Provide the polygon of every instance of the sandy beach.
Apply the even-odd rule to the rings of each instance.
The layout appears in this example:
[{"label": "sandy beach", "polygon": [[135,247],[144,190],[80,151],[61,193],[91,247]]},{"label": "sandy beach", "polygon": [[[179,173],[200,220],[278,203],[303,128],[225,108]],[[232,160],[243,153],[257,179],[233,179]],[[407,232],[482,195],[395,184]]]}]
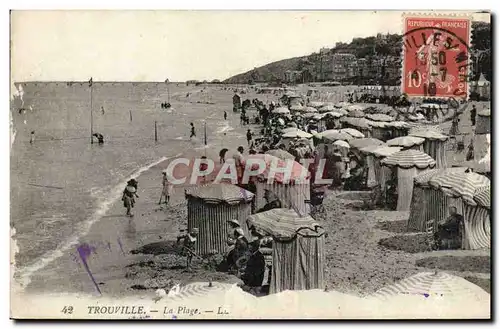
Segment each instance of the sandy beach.
[{"label": "sandy beach", "polygon": [[[117,197],[102,218],[93,224],[88,234],[80,237],[78,243],[62,253],[60,257],[32,275],[26,289],[27,293],[75,293],[92,295],[121,296],[152,296],[157,288],[168,289],[177,283],[184,284],[200,281],[240,282],[235,276],[215,271],[213,262],[194,259],[193,272],[185,272],[185,258],[175,254],[174,245],[176,237],[185,232],[187,212],[183,186],[176,186],[169,206],[158,205],[161,189],[161,173],[175,157],[193,158],[205,155],[217,163],[220,145],[233,150],[240,145],[247,146],[243,135],[247,127],[239,126],[239,115],[228,111],[228,123],[233,137],[224,138],[224,142],[210,140],[211,146],[204,148],[201,136],[196,142],[182,141],[170,144],[168,159],[153,166],[138,176],[140,197],[137,201],[133,218],[126,217],[122,201]],[[419,272],[441,269],[466,278],[490,292],[490,250],[427,251],[427,247],[420,234],[406,232],[407,212],[362,209],[363,192],[345,192],[329,191],[324,202],[327,214],[317,218],[328,233],[326,240],[326,280],[327,286],[340,292],[366,296],[387,285]],[[224,92],[227,98],[224,104],[216,103],[210,115],[215,120],[222,117],[223,110],[228,108],[230,92]],[[459,162],[465,154],[448,152],[451,162]],[[461,130],[471,129],[467,118],[461,121]],[[204,106],[192,99],[181,106]],[[254,98],[260,95],[246,94],[245,98]],[[470,262],[470,267],[455,265]],[[468,118],[468,110],[461,117]],[[443,128],[447,129],[450,123],[445,123]]]}]

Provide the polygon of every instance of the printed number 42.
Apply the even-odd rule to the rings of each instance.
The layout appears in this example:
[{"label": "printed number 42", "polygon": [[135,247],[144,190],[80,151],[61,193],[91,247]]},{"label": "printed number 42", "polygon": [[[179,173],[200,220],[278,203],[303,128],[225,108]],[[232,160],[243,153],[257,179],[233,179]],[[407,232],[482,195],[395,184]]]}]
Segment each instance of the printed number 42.
[{"label": "printed number 42", "polygon": [[61,312],[65,314],[72,314],[73,312],[73,307],[71,306],[64,306],[64,307]]}]

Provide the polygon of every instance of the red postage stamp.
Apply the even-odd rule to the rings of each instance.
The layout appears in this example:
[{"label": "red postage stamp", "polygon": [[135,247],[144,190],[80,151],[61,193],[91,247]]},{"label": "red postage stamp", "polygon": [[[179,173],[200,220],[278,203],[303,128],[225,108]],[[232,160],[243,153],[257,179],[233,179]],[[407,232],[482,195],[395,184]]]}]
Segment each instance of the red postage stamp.
[{"label": "red postage stamp", "polygon": [[471,20],[467,18],[454,18],[435,16],[420,16],[404,16],[403,56],[401,80],[402,84],[401,91],[409,97],[445,98],[467,99],[469,92],[468,80],[470,72],[470,36]]}]

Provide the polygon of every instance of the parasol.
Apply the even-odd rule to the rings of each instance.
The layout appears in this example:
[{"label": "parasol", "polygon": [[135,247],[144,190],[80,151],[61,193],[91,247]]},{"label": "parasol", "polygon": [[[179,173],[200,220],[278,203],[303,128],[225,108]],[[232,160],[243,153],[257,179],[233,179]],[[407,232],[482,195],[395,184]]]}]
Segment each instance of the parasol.
[{"label": "parasol", "polygon": [[403,168],[409,168],[416,167],[420,169],[432,168],[436,165],[436,161],[427,154],[421,151],[415,150],[404,150],[406,151],[401,151],[388,156],[380,162],[381,164],[387,166],[397,166]]},{"label": "parasol", "polygon": [[272,112],[273,113],[283,114],[287,114],[290,113],[289,109],[285,107],[277,107],[279,108],[275,108]]},{"label": "parasol", "polygon": [[363,112],[360,110],[357,109],[349,111],[347,115],[348,117],[359,118],[363,118],[365,116],[364,112]]},{"label": "parasol", "polygon": [[[306,132],[297,128],[289,128],[287,129],[291,129],[282,135],[283,138],[312,138],[313,135]],[[290,130],[292,129],[294,129],[295,130]]]},{"label": "parasol", "polygon": [[370,114],[366,115],[366,118],[373,121],[378,121],[389,122],[394,121],[394,118],[391,116],[384,114]]},{"label": "parasol", "polygon": [[350,148],[350,147],[349,143],[345,142],[347,141],[339,140],[337,140],[332,144],[343,148]]},{"label": "parasol", "polygon": [[378,139],[374,138],[361,138],[359,139],[354,139],[349,141],[349,143],[352,148],[361,149],[365,147],[372,146],[379,146],[384,145],[384,142]]},{"label": "parasol", "polygon": [[355,138],[364,138],[365,136],[364,134],[357,130],[352,128],[342,128],[344,129],[340,129],[340,132],[346,133],[350,135]]},{"label": "parasol", "polygon": [[425,139],[420,137],[412,136],[401,136],[403,137],[399,137],[389,140],[386,142],[388,146],[401,146],[405,148],[407,148],[420,145],[424,143]]}]

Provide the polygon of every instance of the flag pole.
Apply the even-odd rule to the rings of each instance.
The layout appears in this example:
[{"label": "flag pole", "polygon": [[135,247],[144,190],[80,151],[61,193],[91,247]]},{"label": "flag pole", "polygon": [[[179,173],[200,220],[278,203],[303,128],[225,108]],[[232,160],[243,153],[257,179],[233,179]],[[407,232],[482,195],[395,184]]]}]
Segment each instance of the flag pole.
[{"label": "flag pole", "polygon": [[92,76],[89,82],[90,92],[90,122],[91,144],[93,144],[93,91],[92,84],[93,86],[93,81]]}]

